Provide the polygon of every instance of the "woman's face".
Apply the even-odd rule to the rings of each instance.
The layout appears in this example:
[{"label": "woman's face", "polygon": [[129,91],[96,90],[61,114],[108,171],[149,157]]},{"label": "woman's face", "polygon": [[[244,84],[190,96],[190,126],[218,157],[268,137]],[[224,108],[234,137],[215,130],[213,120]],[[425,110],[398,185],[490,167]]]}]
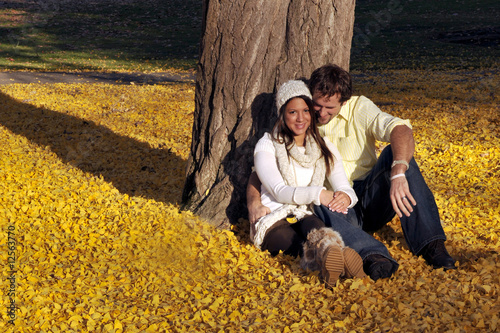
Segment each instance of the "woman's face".
[{"label": "woman's face", "polygon": [[285,108],[284,115],[284,119],[285,123],[290,130],[294,133],[294,139],[298,145],[302,146],[307,131],[311,123],[311,114],[308,106],[302,98],[296,97],[288,102]]}]

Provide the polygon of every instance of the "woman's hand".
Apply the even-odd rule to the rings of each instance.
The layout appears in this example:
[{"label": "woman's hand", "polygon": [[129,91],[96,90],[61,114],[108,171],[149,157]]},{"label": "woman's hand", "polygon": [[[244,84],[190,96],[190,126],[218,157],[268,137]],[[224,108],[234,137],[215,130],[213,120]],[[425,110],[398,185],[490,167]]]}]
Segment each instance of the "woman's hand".
[{"label": "woman's hand", "polygon": [[327,190],[323,189],[320,193],[320,201],[321,205],[328,206],[329,203],[333,200],[334,196],[334,192],[332,191]]},{"label": "woman's hand", "polygon": [[333,193],[332,198],[328,203],[326,206],[332,211],[338,212],[340,213],[347,214],[348,208],[348,207],[351,203],[351,199],[346,193],[341,191],[336,191],[338,192]]}]

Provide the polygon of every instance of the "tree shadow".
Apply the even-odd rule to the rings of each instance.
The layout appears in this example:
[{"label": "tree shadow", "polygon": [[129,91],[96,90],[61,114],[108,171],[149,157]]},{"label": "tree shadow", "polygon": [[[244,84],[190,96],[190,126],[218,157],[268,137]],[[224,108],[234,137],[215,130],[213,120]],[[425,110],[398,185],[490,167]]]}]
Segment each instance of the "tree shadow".
[{"label": "tree shadow", "polygon": [[186,161],[172,153],[168,148],[153,148],[148,143],[140,142],[132,138],[120,135],[103,126],[90,121],[21,102],[5,94],[0,93],[0,124],[15,134],[23,136],[39,146],[47,147],[53,152],[65,163],[69,164],[95,176],[102,176],[104,180],[110,183],[123,193],[133,196],[139,196],[168,203],[179,204],[186,165]]},{"label": "tree shadow", "polygon": [[[270,93],[260,93],[253,101],[251,107],[251,129],[247,139],[229,153],[224,159],[222,163],[225,171],[229,176],[230,181],[234,188],[231,197],[230,203],[226,211],[228,217],[234,217],[229,219],[233,226],[233,230],[240,240],[244,243],[251,243],[249,233],[248,212],[246,202],[246,189],[249,177],[252,171],[253,161],[253,152],[256,144],[265,132],[270,132],[276,120],[276,112],[272,112],[274,99],[274,94]],[[227,139],[234,140],[234,134]]]}]

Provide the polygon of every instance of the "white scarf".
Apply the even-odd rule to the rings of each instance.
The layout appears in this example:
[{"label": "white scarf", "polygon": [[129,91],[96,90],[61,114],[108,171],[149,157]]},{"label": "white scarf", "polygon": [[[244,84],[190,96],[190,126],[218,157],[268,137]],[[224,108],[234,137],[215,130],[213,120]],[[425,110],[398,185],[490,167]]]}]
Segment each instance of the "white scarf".
[{"label": "white scarf", "polygon": [[307,186],[321,186],[324,182],[326,171],[325,161],[318,144],[313,139],[312,135],[307,135],[305,139],[306,144],[305,147],[305,153],[301,152],[296,144],[293,143],[287,154],[287,151],[285,143],[280,143],[276,140],[273,139],[273,143],[276,153],[278,165],[281,174],[287,185],[295,187],[297,186],[295,176],[295,172],[290,161],[290,157],[301,166],[305,168],[309,168],[314,167],[314,172],[311,181]]},{"label": "white scarf", "polygon": [[[291,158],[300,165],[305,168],[315,167],[311,181],[308,186],[322,186],[324,182],[326,171],[325,159],[322,155],[320,148],[311,135],[306,135],[305,153],[301,152],[294,142],[288,152],[285,144],[273,139],[273,143],[276,153],[278,167],[283,178],[286,184],[290,186],[297,187],[297,183],[295,178],[296,174],[290,159]],[[308,205],[302,205],[284,204],[284,205],[267,215],[260,218],[256,223],[254,228],[251,227],[250,236],[254,243],[259,249],[262,243],[266,233],[275,223],[285,218],[289,215],[294,215],[297,221],[313,213],[308,209]]]}]

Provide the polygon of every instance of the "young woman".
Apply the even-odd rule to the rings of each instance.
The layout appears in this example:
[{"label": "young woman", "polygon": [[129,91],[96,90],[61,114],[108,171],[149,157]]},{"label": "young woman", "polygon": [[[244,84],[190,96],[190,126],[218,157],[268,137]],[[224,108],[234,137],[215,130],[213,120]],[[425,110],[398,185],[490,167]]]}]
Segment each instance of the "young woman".
[{"label": "young woman", "polygon": [[[262,204],[272,212],[260,218],[256,223],[251,225],[251,237],[255,245],[262,250],[268,250],[273,256],[282,251],[286,254],[294,256],[301,255],[301,266],[306,269],[319,270],[324,281],[331,285],[340,277],[364,277],[361,257],[353,250],[344,246],[341,236],[331,228],[326,228],[322,220],[313,214],[312,205],[329,205],[336,211],[345,213],[356,204],[357,198],[346,177],[339,152],[333,144],[321,138],[317,129],[311,94],[303,81],[291,80],[282,85],[277,93],[276,100],[278,119],[271,133],[266,133],[257,143],[254,153],[255,170],[262,184],[261,195]],[[327,190],[323,185],[325,178],[329,181],[334,191]]]}]

